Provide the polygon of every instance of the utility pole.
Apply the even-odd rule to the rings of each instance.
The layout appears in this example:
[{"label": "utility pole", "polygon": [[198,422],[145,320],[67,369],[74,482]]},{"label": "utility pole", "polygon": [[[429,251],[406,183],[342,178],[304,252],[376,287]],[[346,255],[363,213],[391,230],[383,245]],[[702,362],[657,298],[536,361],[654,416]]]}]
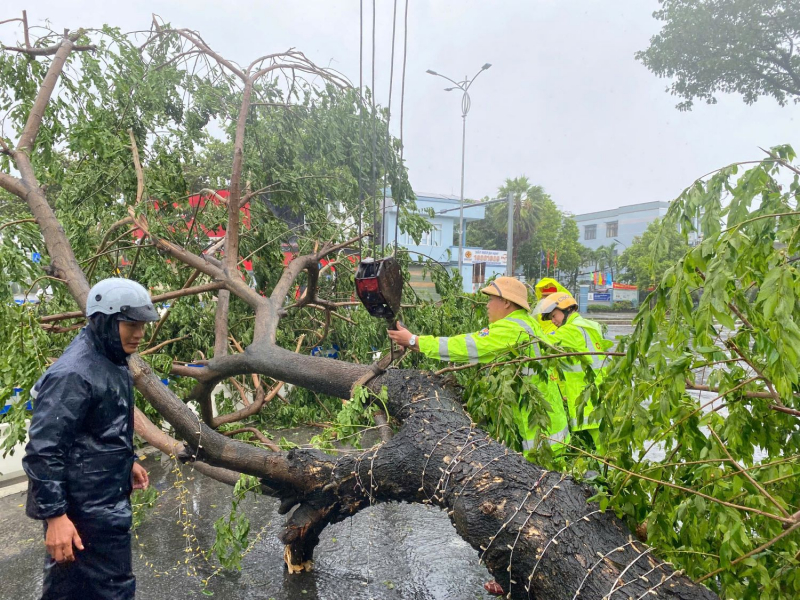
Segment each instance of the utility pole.
[{"label": "utility pole", "polygon": [[463,259],[463,247],[465,234],[463,217],[464,195],[465,153],[466,125],[466,117],[470,109],[471,103],[468,90],[480,73],[491,67],[491,63],[485,63],[477,73],[470,79],[466,75],[463,81],[456,81],[446,76],[429,69],[425,72],[431,75],[443,78],[454,84],[454,87],[445,88],[445,91],[452,91],[457,89],[462,91],[462,149],[461,172],[461,185],[459,219],[459,245],[458,268],[459,274],[462,275]]},{"label": "utility pole", "polygon": [[514,208],[513,194],[509,190],[507,198],[508,213],[507,236],[507,276],[513,276],[514,272]]}]

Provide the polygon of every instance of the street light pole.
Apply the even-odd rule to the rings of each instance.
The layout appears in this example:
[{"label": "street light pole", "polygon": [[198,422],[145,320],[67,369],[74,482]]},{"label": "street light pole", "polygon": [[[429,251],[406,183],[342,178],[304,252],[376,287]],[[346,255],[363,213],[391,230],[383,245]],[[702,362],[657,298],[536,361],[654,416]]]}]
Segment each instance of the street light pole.
[{"label": "street light pole", "polygon": [[[460,200],[459,207],[459,255],[458,266],[459,274],[463,277],[462,267],[463,263],[464,226],[463,221],[464,195],[465,167],[465,150],[466,128],[466,116],[467,112],[462,110],[462,149],[461,172]],[[468,111],[469,98],[466,91],[463,93],[467,103],[467,111]]]},{"label": "street light pole", "polygon": [[507,198],[507,211],[508,221],[507,225],[508,229],[507,234],[507,262],[506,275],[512,277],[514,276],[514,252],[513,248],[514,240],[514,207],[513,194],[509,190]]},{"label": "street light pole", "polygon": [[463,265],[464,223],[463,218],[464,196],[465,165],[466,118],[471,106],[471,102],[468,91],[472,84],[481,73],[491,67],[491,63],[485,63],[477,73],[470,79],[466,75],[463,81],[456,81],[446,76],[429,69],[426,73],[436,76],[441,77],[453,83],[455,87],[445,88],[445,91],[452,91],[458,89],[463,92],[462,99],[462,144],[461,179],[460,201],[459,212],[459,245],[458,268],[459,274],[463,277],[462,269]]}]

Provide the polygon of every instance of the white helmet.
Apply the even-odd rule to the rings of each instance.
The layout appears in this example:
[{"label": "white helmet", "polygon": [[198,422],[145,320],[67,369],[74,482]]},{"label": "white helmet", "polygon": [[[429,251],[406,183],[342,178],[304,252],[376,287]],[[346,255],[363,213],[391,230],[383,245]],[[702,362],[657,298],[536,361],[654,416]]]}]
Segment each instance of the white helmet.
[{"label": "white helmet", "polygon": [[122,320],[142,322],[159,320],[159,315],[153,305],[148,292],[143,286],[132,280],[121,278],[107,278],[94,285],[89,292],[87,301],[86,312],[87,317],[97,313],[109,315],[120,313]]}]

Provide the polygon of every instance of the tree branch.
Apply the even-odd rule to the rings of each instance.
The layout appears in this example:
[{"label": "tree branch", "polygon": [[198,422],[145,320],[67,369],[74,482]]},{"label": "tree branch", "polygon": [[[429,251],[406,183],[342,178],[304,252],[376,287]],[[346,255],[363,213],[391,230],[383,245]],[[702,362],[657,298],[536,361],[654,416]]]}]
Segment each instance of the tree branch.
[{"label": "tree branch", "polygon": [[732,566],[752,556],[761,552],[788,535],[800,528],[800,522],[793,525],[771,540],[749,552],[731,561],[728,566],[720,568],[708,573],[697,580],[697,583],[701,583],[709,578],[713,577]]},{"label": "tree branch", "polygon": [[755,514],[784,523],[793,524],[792,518],[766,512],[755,508],[731,503],[700,492],[689,488],[658,479],[648,477],[639,473],[626,469],[603,458],[569,444],[564,445],[587,456],[593,458],[606,465],[625,474],[667,487],[692,495],[701,497],[709,501],[741,511]]},{"label": "tree branch", "polygon": [[[260,412],[264,405],[273,400],[279,393],[285,384],[283,381],[277,381],[266,395],[259,385],[259,394],[254,402],[238,411],[215,417],[212,418],[210,424],[214,430],[224,424],[240,421]],[[301,335],[296,345],[295,353],[299,353],[305,336]]]},{"label": "tree branch", "polygon": [[[247,118],[253,89],[253,80],[248,77],[245,81],[234,141],[234,149],[229,200],[227,204],[228,217],[225,238],[225,269],[229,277],[233,277],[238,271],[239,227],[240,216],[241,180],[244,156],[244,142]],[[230,296],[229,292],[221,292],[218,296],[215,319],[215,335],[214,356],[221,356],[227,353],[228,345],[227,341],[229,328],[228,319]]]},{"label": "tree branch", "polygon": [[[686,382],[686,388],[691,390],[716,393],[720,393],[719,388],[714,388],[706,385],[696,384],[688,380]],[[752,392],[744,392],[743,396],[747,398],[760,399],[774,399],[774,395],[770,392]],[[729,394],[741,388],[746,384],[763,379],[761,376],[750,378],[733,388],[724,392],[724,395]],[[800,416],[800,411],[796,411],[788,408],[782,405],[778,406],[770,405],[771,409],[786,413]]]},{"label": "tree branch", "polygon": [[[155,327],[147,344],[148,349],[154,342],[158,333],[170,314],[171,306],[165,309]],[[184,284],[181,289],[188,289],[200,274],[199,270],[194,270]]]},{"label": "tree branch", "polygon": [[[136,433],[149,444],[173,458],[177,457],[184,451],[184,444],[166,434],[159,428],[154,425],[140,409],[134,407],[134,425]],[[232,470],[212,466],[202,462],[194,463],[194,469],[204,475],[233,487],[239,481],[240,473]]]},{"label": "tree branch", "polygon": [[142,198],[144,187],[144,179],[142,167],[140,162],[138,149],[135,137],[132,128],[128,128],[128,132],[130,137],[131,143],[132,156],[136,173],[137,183],[137,191],[134,206],[139,204]]},{"label": "tree branch", "polygon": [[243,427],[238,429],[222,432],[227,437],[243,433],[250,433],[257,438],[259,442],[266,446],[271,450],[279,453],[281,450],[280,446],[264,435],[261,431],[254,427]]},{"label": "tree branch", "polygon": [[[50,56],[58,53],[59,45],[55,45],[45,48],[28,48],[12,47],[3,45],[2,50],[19,52],[33,57]],[[72,48],[73,51],[93,51],[98,48],[94,45],[74,45]],[[69,37],[73,41],[81,36],[72,33]]]},{"label": "tree branch", "polygon": [[0,187],[22,199],[28,194],[29,190],[23,181],[8,174],[0,172]]},{"label": "tree branch", "polygon": [[147,46],[155,37],[164,36],[168,34],[176,34],[190,42],[203,53],[214,59],[217,63],[226,68],[243,82],[247,79],[247,75],[242,70],[210,48],[197,33],[186,29],[174,30],[176,29],[159,29],[155,35],[145,43],[143,47]]},{"label": "tree branch", "polygon": [[[155,296],[151,296],[151,300],[155,303],[185,296],[194,295],[216,290],[220,289],[225,286],[223,282],[213,282],[206,284],[172,291],[161,294]],[[71,311],[73,312],[62,313],[54,315],[49,315],[41,318],[39,323],[46,323],[75,318],[80,318],[84,317],[84,311]]]},{"label": "tree branch", "polygon": [[[27,121],[16,147],[17,152],[22,152],[30,157],[46,108],[49,103],[57,81],[61,74],[67,57],[74,48],[72,36],[62,38],[58,45],[43,50],[50,51],[55,55],[44,79],[29,114]],[[83,33],[79,31],[75,38]],[[28,53],[28,50],[21,50]]]},{"label": "tree branch", "polygon": [[735,468],[765,497],[782,513],[784,517],[790,517],[789,513],[785,509],[772,495],[750,476],[733,458],[725,445],[713,428],[709,427],[709,429],[719,445]]},{"label": "tree branch", "polygon": [[67,58],[74,45],[69,37],[64,37],[59,44],[57,50],[38,92],[19,140],[13,157],[17,168],[21,176],[21,181],[6,174],[0,174],[0,185],[27,202],[29,208],[40,228],[51,260],[51,274],[66,281],[71,294],[82,310],[85,306],[86,298],[89,288],[88,282],[76,260],[71,246],[64,231],[39,186],[30,159],[43,117]]},{"label": "tree branch", "polygon": [[42,325],[41,328],[45,331],[49,333],[64,333],[72,331],[79,329],[83,327],[85,323],[85,319],[83,319],[77,323],[71,325],[66,327],[62,327],[55,325],[50,324]]},{"label": "tree branch", "polygon": [[[86,275],[87,279],[91,280],[93,274],[99,259],[106,248],[106,244],[112,232],[119,228],[119,227],[133,223],[133,219],[130,217],[126,217],[112,224],[103,237],[96,253],[90,260],[91,262],[87,268]],[[118,237],[112,244],[129,234],[126,231],[123,235]]]},{"label": "tree branch", "polygon": [[190,337],[189,335],[186,335],[171,339],[163,342],[155,346],[149,348],[139,353],[142,356],[152,354],[158,351],[164,347],[172,343],[186,339]]},{"label": "tree branch", "polygon": [[37,219],[29,218],[27,219],[22,219],[8,222],[1,225],[0,226],[0,231],[6,227],[18,224],[25,223],[35,223]]}]

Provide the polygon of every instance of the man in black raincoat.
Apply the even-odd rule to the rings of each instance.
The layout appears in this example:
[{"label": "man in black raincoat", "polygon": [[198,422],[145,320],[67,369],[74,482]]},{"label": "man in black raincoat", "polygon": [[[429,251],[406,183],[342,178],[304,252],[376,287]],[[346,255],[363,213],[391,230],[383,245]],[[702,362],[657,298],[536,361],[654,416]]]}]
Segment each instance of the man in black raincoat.
[{"label": "man in black raincoat", "polygon": [[88,324],[33,387],[34,409],[23,465],[29,479],[26,512],[30,518],[44,520],[46,555],[42,599],[133,599],[135,594],[135,580],[132,570],[130,525],[132,517],[129,495],[133,489],[145,489],[149,484],[146,470],[134,461],[133,436],[133,385],[126,358],[135,352],[144,334],[145,323],[159,318],[146,289],[131,280],[113,278],[101,281],[90,290],[87,305]]}]

